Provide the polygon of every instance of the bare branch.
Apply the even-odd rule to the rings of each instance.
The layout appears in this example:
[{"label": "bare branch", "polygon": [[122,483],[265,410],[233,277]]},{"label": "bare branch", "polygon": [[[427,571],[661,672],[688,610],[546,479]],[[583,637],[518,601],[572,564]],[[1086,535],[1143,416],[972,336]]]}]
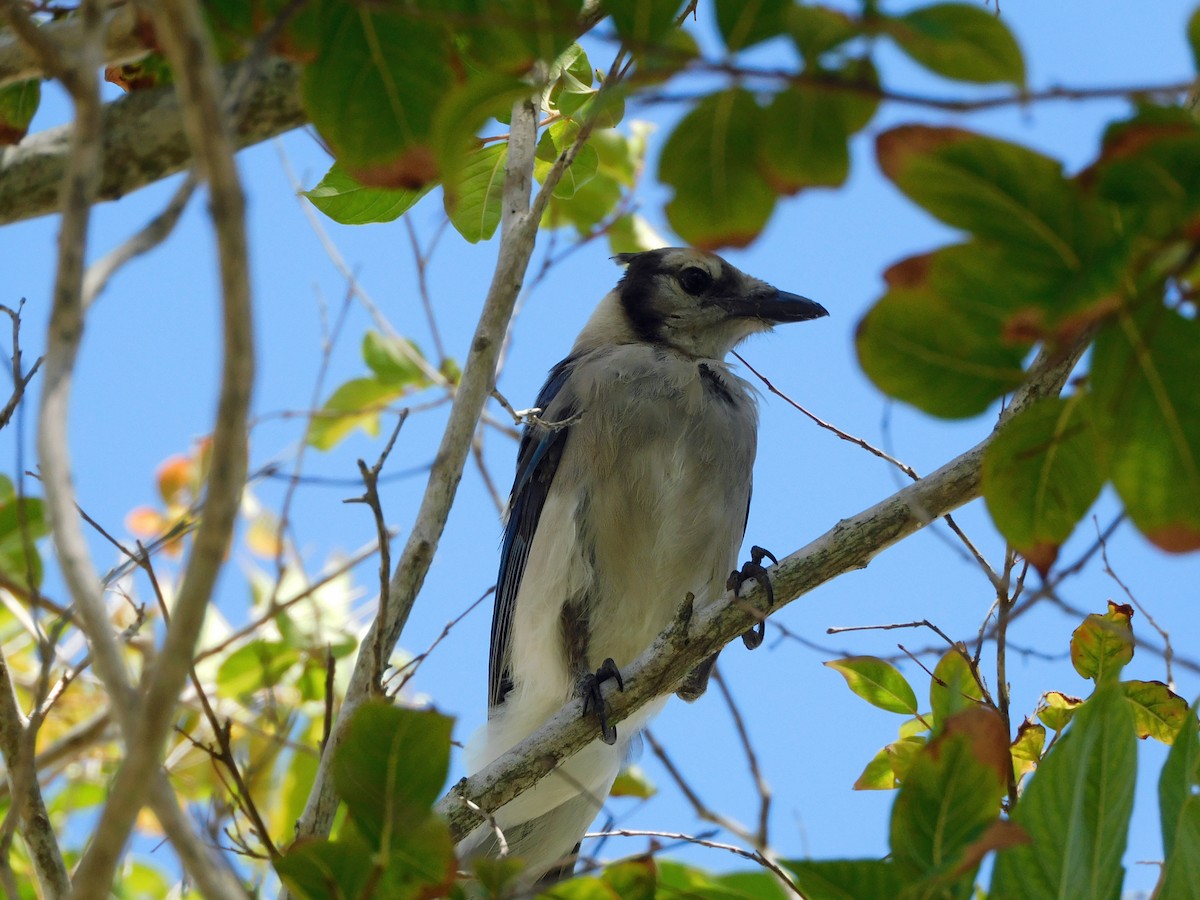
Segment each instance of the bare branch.
[{"label": "bare branch", "polygon": [[[192,162],[192,151],[183,128],[183,115],[175,85],[134,92],[99,109],[100,125],[89,132],[97,135],[95,171],[99,178],[94,192],[97,200],[115,200],[136,189],[186,169]],[[58,191],[66,173],[71,141],[79,123],[48,129],[26,138],[17,146],[0,148],[0,224],[37,217],[59,210]],[[299,67],[275,57],[256,69],[243,106],[239,110],[241,124],[230,139],[238,150],[300,126],[306,121],[298,96]],[[241,67],[236,65],[223,69],[223,84],[226,88],[235,82]]]},{"label": "bare branch", "polygon": [[210,204],[219,255],[223,305],[223,369],[205,506],[160,655],[145,677],[141,713],[127,742],[126,755],[114,781],[91,844],[76,870],[76,898],[105,897],[128,835],[150,787],[144,772],[157,765],[194,657],[195,645],[232,533],[247,471],[246,421],[254,370],[250,294],[243,196],[234,158],[234,147],[226,133],[215,62],[208,34],[198,9],[190,0],[163,0],[154,6],[156,31],[171,62],[185,116],[184,127],[210,191]]},{"label": "bare branch", "polygon": [[[56,74],[45,64],[46,56],[59,60],[75,59],[82,52],[86,35],[83,21],[79,18],[67,18],[35,26],[40,51],[33,51],[25,35],[0,33],[0,87],[16,82]],[[103,31],[103,62],[108,65],[119,65],[137,61],[152,52],[142,39],[136,12],[132,5],[119,5],[103,14],[101,24]]]}]

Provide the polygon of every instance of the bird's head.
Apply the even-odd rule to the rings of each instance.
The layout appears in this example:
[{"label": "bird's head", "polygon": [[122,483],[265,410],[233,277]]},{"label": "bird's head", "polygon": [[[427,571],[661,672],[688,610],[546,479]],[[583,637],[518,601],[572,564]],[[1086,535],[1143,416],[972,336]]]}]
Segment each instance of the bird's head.
[{"label": "bird's head", "polygon": [[596,340],[608,342],[636,341],[666,346],[695,358],[721,358],[748,335],[770,330],[775,324],[808,320],[828,315],[827,309],[812,300],[780,290],[741,271],[714,254],[687,248],[667,248],[637,253],[622,253],[615,258],[627,268],[623,278],[597,311],[581,339],[591,333]]}]

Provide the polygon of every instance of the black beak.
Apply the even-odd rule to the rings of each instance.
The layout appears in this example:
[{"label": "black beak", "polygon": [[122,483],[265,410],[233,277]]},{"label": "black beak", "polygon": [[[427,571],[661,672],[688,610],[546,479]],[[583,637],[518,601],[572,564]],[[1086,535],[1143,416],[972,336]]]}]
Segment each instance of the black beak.
[{"label": "black beak", "polygon": [[730,314],[759,319],[776,324],[811,320],[829,315],[828,311],[820,304],[810,299],[784,291],[772,290],[729,301],[727,308]]}]

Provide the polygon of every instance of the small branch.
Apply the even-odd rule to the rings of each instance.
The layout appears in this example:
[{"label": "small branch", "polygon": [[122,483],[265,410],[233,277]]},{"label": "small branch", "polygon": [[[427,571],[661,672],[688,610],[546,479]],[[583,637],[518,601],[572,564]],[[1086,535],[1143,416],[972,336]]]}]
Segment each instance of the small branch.
[{"label": "small branch", "polygon": [[[186,169],[193,163],[193,151],[185,135],[181,105],[174,85],[134,92],[98,109],[100,123],[93,133],[104,137],[94,145],[98,155],[92,170],[97,178],[95,200],[112,200]],[[33,134],[16,146],[0,148],[0,225],[53,213],[59,209],[58,191],[67,173],[70,146],[79,121]],[[244,104],[240,109],[241,125],[231,137],[235,149],[242,149],[303,125],[307,119],[300,105],[298,90],[300,67],[274,57],[255,73]],[[223,87],[232,86],[243,66],[232,65],[223,70]]]},{"label": "small branch", "polygon": [[145,778],[145,771],[157,765],[176,710],[179,695],[191,669],[195,646],[215,581],[229,544],[247,471],[246,419],[253,380],[253,338],[243,196],[220,104],[220,91],[207,29],[196,6],[189,0],[160,0],[154,7],[155,30],[171,62],[184,115],[184,129],[209,187],[211,212],[217,241],[224,309],[222,378],[203,517],[198,527],[161,653],[144,678],[140,713],[128,737],[126,755],[111,788],[91,844],[76,870],[75,898],[105,898],[131,828],[152,783]]},{"label": "small branch", "polygon": [[42,364],[43,358],[39,357],[27,374],[23,372],[22,355],[19,339],[21,320],[21,311],[24,305],[23,299],[16,310],[0,304],[0,311],[9,316],[12,321],[12,346],[11,363],[14,386],[12,395],[0,412],[0,430],[6,426],[23,398],[26,388]]},{"label": "small branch", "polygon": [[[390,536],[384,516],[378,490],[379,475],[408,416],[408,411],[404,410],[399,417],[395,427],[376,462],[369,468],[361,458],[357,462],[365,488],[364,496],[343,501],[349,503],[364,503],[371,509],[376,527],[380,559],[379,569],[380,591],[377,615],[378,620],[387,621],[390,589],[389,578],[391,571]],[[383,630],[376,633],[373,645],[374,669],[372,673],[371,692],[374,697],[384,694],[383,677],[389,652],[385,651]]]},{"label": "small branch", "polygon": [[761,854],[769,855],[769,816],[772,799],[771,791],[762,772],[747,729],[739,708],[725,682],[718,665],[712,672],[712,676],[719,689],[732,717],[746,756],[748,765],[760,798],[760,803],[758,828],[753,845]]}]

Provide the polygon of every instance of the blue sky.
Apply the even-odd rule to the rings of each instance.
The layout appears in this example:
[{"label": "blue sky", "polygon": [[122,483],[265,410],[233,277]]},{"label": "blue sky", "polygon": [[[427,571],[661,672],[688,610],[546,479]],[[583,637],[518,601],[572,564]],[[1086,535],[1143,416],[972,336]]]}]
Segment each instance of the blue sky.
[{"label": "blue sky", "polygon": [[[856,632],[827,638],[825,628],[929,619],[955,638],[972,639],[993,596],[989,584],[941,525],[889,549],[868,567],[815,590],[777,615],[785,628],[829,649],[825,654],[769,631],[766,645],[753,655],[735,643],[721,657],[721,667],[754,737],[762,768],[775,793],[771,838],[784,856],[879,856],[885,853],[890,792],[851,792],[850,785],[877,749],[894,738],[901,719],[855,700],[823,660],[841,654],[885,654],[937,644],[929,631]],[[928,473],[988,433],[995,411],[966,422],[941,422],[886,400],[859,372],[853,348],[854,326],[883,289],[879,273],[891,262],[947,242],[954,234],[900,196],[877,172],[872,138],[887,127],[909,121],[951,123],[1024,142],[1078,169],[1094,155],[1102,125],[1127,110],[1122,101],[1059,101],[962,117],[890,105],[854,143],[851,179],[842,190],[809,192],[782,202],[755,245],[726,255],[737,267],[825,304],[831,317],[752,339],[742,350],[747,360],[808,409]],[[155,501],[154,467],[207,432],[215,404],[218,304],[213,253],[203,203],[194,203],[168,244],[119,273],[88,319],[71,424],[76,477],[82,506],[119,534],[130,508]],[[336,311],[347,289],[304,214],[280,161],[284,156],[304,187],[315,185],[329,162],[317,142],[300,130],[239,157],[247,190],[260,362],[256,414],[308,408],[320,359],[321,303]],[[1025,49],[1031,87],[1141,86],[1185,80],[1194,72],[1183,29],[1191,6],[1178,0],[1133,5],[1004,0],[1001,13]],[[879,460],[819,429],[777,398],[763,397],[755,495],[746,539],[783,555],[900,487],[903,476]],[[498,387],[518,409],[531,405],[547,369],[563,355],[594,305],[620,276],[602,241],[574,253],[525,296]],[[494,582],[501,524],[477,470],[469,464],[449,526],[401,645],[418,652]],[[728,711],[714,690],[694,705],[672,701],[652,729],[709,806],[748,823],[757,819],[757,799]],[[304,471],[346,483],[302,488],[291,514],[310,570],[373,539],[374,526],[365,508],[340,502],[359,493],[355,458],[375,459],[383,442],[358,433],[332,454],[309,453]],[[433,352],[406,232],[401,223],[350,228],[323,222],[339,251],[398,331]],[[1192,656],[1200,642],[1196,613],[1200,559],[1162,554],[1124,525],[1107,547],[1112,565],[1173,639],[1177,654]],[[459,719],[455,736],[463,740],[484,718],[489,611],[482,607],[461,623],[422,668],[410,687]],[[443,235],[427,274],[446,351],[462,360],[490,277],[496,243],[468,246],[451,231]],[[1010,655],[1014,717],[1033,711],[1041,690],[1087,691],[1063,654],[1078,619],[1043,605],[1013,626],[1013,645],[1048,655]],[[56,221],[45,218],[5,228],[0,239],[8,305],[27,297],[25,350],[37,353],[48,312]],[[1135,862],[1161,856],[1154,787],[1165,750],[1149,742],[1139,746],[1139,785],[1127,861],[1126,890],[1150,890],[1158,870]],[[621,827],[697,832],[705,829],[648,752],[641,761],[662,793],[639,810],[624,800],[611,805]],[[96,208],[92,232],[92,258],[121,242],[165,203],[175,180]],[[445,410],[412,416],[388,465],[393,473],[426,465],[432,458]],[[363,372],[358,343],[371,320],[355,305],[331,357],[328,388]],[[251,467],[292,453],[302,420],[273,417],[254,426]],[[972,91],[925,76],[895,52],[883,50],[880,66],[889,84],[934,96],[970,96]],[[1103,611],[1107,598],[1123,599],[1116,584],[1094,565],[1063,587],[1063,600],[1088,611]],[[424,481],[419,474],[389,482],[383,495],[387,518],[402,533],[411,523]],[[955,516],[995,565],[1004,551],[978,501]],[[243,615],[249,600],[237,555],[219,585],[221,608],[233,619]],[[491,431],[484,454],[502,492],[510,482],[516,444]],[[680,108],[631,108],[629,116],[659,123],[650,146],[653,160]],[[441,204],[434,194],[409,215],[423,242],[441,226]],[[662,191],[649,176],[639,198],[641,212],[666,235]],[[1164,680],[1162,659],[1139,650],[1129,676]],[[715,869],[740,867],[739,860],[713,851],[689,849],[681,855]],[[51,89],[35,130],[65,117],[62,100]],[[1061,553],[1071,560],[1095,539],[1087,522]],[[0,435],[4,472],[15,471],[15,429]],[[1178,691],[1191,701],[1200,691],[1196,674],[1177,669]],[[640,850],[645,839],[613,839],[604,849],[609,856]],[[1119,508],[1107,492],[1094,510],[1103,526]],[[265,482],[254,493],[277,508],[283,489]],[[929,680],[914,664],[901,666],[921,694]],[[356,575],[365,592],[374,593],[373,561]],[[116,560],[99,540],[92,548],[102,569]],[[1137,634],[1151,637],[1144,618],[1137,616]],[[65,593],[51,575],[49,592]]]}]

